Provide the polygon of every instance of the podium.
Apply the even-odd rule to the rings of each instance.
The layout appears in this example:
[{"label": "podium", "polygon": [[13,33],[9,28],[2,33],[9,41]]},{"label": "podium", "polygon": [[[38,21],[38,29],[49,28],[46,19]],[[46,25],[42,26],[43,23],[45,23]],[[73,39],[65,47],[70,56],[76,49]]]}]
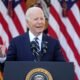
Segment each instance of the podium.
[{"label": "podium", "polygon": [[5,63],[4,72],[4,80],[74,80],[74,70],[73,63],[63,62],[34,62],[28,61],[30,62],[26,61],[9,61]]}]

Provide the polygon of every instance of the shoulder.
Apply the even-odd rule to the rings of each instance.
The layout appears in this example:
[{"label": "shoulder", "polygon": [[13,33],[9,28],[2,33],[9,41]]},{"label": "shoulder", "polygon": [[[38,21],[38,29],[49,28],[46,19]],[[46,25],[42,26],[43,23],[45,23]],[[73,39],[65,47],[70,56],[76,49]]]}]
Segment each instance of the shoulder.
[{"label": "shoulder", "polygon": [[28,34],[26,33],[23,34],[13,38],[12,39],[10,42],[19,42],[23,40],[24,40],[25,36],[26,38]]},{"label": "shoulder", "polygon": [[48,45],[58,47],[56,46],[60,46],[60,44],[58,40],[59,39],[56,39],[52,37],[49,35],[44,34],[44,40],[48,42]]},{"label": "shoulder", "polygon": [[50,36],[51,35],[44,34],[44,35],[47,41],[48,40],[49,42],[58,43],[59,43],[58,39],[56,39]]}]

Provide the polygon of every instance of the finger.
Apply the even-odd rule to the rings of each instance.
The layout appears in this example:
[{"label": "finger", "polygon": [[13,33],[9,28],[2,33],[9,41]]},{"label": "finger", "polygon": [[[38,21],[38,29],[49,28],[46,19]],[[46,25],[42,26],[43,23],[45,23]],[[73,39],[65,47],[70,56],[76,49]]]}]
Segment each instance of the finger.
[{"label": "finger", "polygon": [[4,41],[2,46],[1,44],[0,47],[0,54],[4,55],[6,51],[6,41]]}]

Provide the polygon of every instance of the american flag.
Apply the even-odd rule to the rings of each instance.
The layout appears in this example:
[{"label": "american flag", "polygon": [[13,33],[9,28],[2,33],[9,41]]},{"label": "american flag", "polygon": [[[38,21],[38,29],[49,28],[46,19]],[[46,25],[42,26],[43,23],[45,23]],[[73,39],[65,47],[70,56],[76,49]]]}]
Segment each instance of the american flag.
[{"label": "american flag", "polygon": [[26,31],[26,26],[25,13],[24,15],[26,8],[26,4],[25,0],[0,0],[0,44],[3,44],[1,43],[6,42],[6,48],[8,48],[9,44],[9,42],[12,38],[22,34]]},{"label": "american flag", "polygon": [[50,12],[49,19],[49,25],[48,29],[49,33],[52,37],[57,38],[60,42],[63,52],[63,54],[67,61],[75,63],[74,64],[75,68],[74,72],[75,70],[75,80],[80,80],[80,0],[51,0]]}]

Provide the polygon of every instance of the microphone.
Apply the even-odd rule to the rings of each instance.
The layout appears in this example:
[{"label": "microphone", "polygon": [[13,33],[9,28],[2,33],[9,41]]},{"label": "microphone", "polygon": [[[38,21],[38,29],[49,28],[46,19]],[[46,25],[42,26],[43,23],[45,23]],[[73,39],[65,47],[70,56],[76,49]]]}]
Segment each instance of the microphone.
[{"label": "microphone", "polygon": [[47,41],[43,41],[42,46],[42,55],[46,54],[48,49],[48,42]]},{"label": "microphone", "polygon": [[40,61],[41,58],[40,53],[41,52],[37,52],[37,47],[35,41],[32,41],[31,43],[31,47],[32,53],[35,57],[35,61]]},{"label": "microphone", "polygon": [[38,50],[35,49],[37,48],[36,47],[35,41],[32,41],[31,44],[31,49],[33,53]]},{"label": "microphone", "polygon": [[42,44],[42,49],[39,53],[37,50],[37,47],[35,41],[32,41],[31,43],[31,47],[32,53],[35,57],[35,61],[41,61],[41,59],[43,56],[43,55],[47,53],[48,47],[48,42],[47,41],[43,41]]}]

